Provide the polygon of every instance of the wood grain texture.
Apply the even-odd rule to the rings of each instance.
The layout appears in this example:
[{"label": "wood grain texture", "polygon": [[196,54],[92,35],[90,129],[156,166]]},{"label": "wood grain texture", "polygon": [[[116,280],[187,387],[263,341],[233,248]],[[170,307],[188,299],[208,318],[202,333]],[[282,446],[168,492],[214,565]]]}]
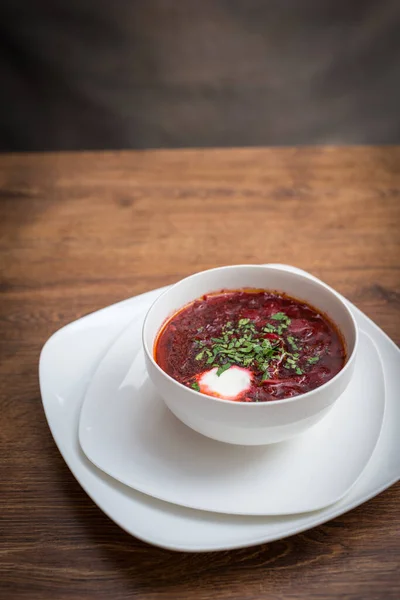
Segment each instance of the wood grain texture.
[{"label": "wood grain texture", "polygon": [[40,348],[52,332],[70,321],[119,300],[174,281],[194,271],[223,264],[275,262],[292,263],[315,274],[343,293],[380,325],[398,344],[400,340],[400,148],[396,147],[156,151],[77,154],[7,155],[0,156],[0,395],[1,409],[0,450],[1,555],[0,596],[8,599],[141,598],[148,600],[225,598],[231,600],[331,598],[370,599],[399,598],[400,520],[399,514],[400,486],[395,486],[359,508],[327,524],[291,538],[245,550],[204,554],[179,554],[157,549],[128,536],[100,512],[79,486],[60,457],[46,424],[39,394],[37,371]]}]

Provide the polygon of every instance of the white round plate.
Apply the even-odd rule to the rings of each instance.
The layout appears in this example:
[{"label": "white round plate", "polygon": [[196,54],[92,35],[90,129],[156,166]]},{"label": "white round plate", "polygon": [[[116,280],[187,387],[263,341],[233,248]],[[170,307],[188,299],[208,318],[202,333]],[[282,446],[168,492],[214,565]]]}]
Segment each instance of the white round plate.
[{"label": "white round plate", "polygon": [[354,377],[349,386],[323,420],[303,434],[289,441],[267,446],[236,446],[215,441],[195,432],[179,421],[168,409],[150,381],[146,371],[141,343],[142,317],[132,322],[112,346],[101,362],[87,390],[80,418],[79,437],[81,446],[86,455],[97,467],[124,484],[159,499],[191,508],[228,514],[259,515],[293,514],[318,510],[341,499],[359,477],[371,457],[380,433],[384,411],[384,381],[379,355],[371,339],[362,332]]},{"label": "white round plate", "polygon": [[400,351],[387,335],[355,306],[348,302],[359,326],[370,335],[378,349],[384,369],[386,402],[382,431],[372,458],[357,482],[341,501],[320,511],[300,515],[245,517],[199,511],[178,506],[152,498],[118,482],[94,466],[86,457],[79,446],[78,435],[79,416],[86,389],[101,359],[120,332],[140,313],[147,309],[163,290],[159,289],[123,301],[82,318],[62,328],[47,341],[40,356],[39,375],[43,406],[52,435],[66,463],[81,486],[102,511],[119,526],[130,534],[151,544],[173,550],[191,552],[226,550],[269,542],[302,532],[333,519],[362,504],[397,482],[400,477],[400,404],[397,399],[400,382]]}]

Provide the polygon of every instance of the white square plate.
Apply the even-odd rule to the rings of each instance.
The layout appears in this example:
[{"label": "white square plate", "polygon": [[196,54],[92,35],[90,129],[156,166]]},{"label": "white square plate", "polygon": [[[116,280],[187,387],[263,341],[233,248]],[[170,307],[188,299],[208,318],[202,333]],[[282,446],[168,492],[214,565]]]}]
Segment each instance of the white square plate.
[{"label": "white square plate", "polygon": [[255,515],[289,515],[319,510],[340,500],[356,482],[373,454],[382,426],[385,402],[384,376],[378,352],[370,337],[361,331],[354,376],[348,387],[325,417],[305,433],[285,442],[264,446],[241,446],[222,443],[199,434],[182,423],[170,412],[148,377],[141,338],[143,318],[138,316],[123,332],[112,345],[93,376],[85,396],[80,416],[79,437],[81,448],[93,464],[122,483],[156,498],[191,508],[228,514]]},{"label": "white square plate", "polygon": [[100,361],[115,338],[162,290],[156,290],[109,307],[66,326],[51,337],[43,349],[40,361],[40,383],[43,403],[50,429],[62,455],[76,478],[95,503],[123,529],[141,539],[159,546],[182,551],[201,551],[218,550],[249,546],[285,537],[305,530],[327,521],[361,504],[396,482],[400,476],[400,441],[398,433],[400,422],[400,405],[398,398],[400,363],[400,351],[370,319],[349,303],[360,327],[373,339],[380,353],[385,374],[386,408],[381,435],[369,464],[351,491],[340,501],[325,509],[302,515],[266,517],[235,516],[199,511],[170,504],[145,495],[119,483],[95,467],[84,455],[79,446],[78,437],[79,415],[85,391]]}]

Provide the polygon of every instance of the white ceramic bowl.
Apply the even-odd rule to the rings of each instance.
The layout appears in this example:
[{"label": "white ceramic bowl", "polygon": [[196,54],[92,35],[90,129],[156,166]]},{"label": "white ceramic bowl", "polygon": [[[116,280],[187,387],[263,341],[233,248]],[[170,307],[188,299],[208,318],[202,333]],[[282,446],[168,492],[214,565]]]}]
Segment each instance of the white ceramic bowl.
[{"label": "white ceramic bowl", "polygon": [[[201,434],[223,442],[246,445],[259,445],[279,442],[300,434],[324,417],[350,382],[354,369],[358,338],[357,326],[350,311],[337,293],[323,283],[280,268],[256,265],[240,265],[223,267],[201,272],[181,280],[163,293],[151,306],[145,318],[143,329],[143,341],[147,370],[153,383],[169,408],[182,422]],[[163,323],[179,309],[206,293],[220,289],[258,288],[282,292],[309,303],[329,316],[340,330],[344,338],[348,357],[344,368],[328,382],[309,392],[288,399],[259,403],[245,403],[219,399],[192,390],[176,381],[160,368],[154,359],[154,346],[157,335]]]}]

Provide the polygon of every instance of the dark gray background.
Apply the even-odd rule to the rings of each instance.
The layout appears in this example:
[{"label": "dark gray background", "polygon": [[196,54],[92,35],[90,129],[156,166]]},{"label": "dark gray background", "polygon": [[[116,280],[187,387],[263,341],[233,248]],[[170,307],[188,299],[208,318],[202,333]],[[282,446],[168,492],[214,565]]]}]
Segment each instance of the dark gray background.
[{"label": "dark gray background", "polygon": [[400,143],[400,0],[264,0],[0,0],[0,71],[2,86],[0,98],[0,150],[30,150],[291,144]]}]

